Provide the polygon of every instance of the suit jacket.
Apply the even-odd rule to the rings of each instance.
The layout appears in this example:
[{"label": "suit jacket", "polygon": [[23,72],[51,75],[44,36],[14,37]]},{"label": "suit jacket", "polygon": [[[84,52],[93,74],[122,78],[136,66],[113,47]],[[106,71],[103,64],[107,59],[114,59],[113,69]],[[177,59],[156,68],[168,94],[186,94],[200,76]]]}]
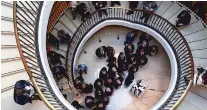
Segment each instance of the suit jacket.
[{"label": "suit jacket", "polygon": [[126,79],[125,81],[125,85],[128,86],[133,82],[134,78],[134,74],[129,74]]},{"label": "suit jacket", "polygon": [[118,58],[118,69],[119,73],[128,69],[128,65],[127,62],[126,57],[125,55],[123,59],[121,59],[120,55]]},{"label": "suit jacket", "polygon": [[[85,105],[90,108],[94,106],[95,106],[95,98],[91,96],[86,96],[85,99]],[[90,103],[86,103],[87,100],[91,100],[91,102]]]},{"label": "suit jacket", "polygon": [[56,64],[60,61],[60,58],[66,59],[65,58],[64,56],[60,54],[55,52],[56,51],[49,51],[47,54],[48,57],[51,62],[51,63],[55,65]]},{"label": "suit jacket", "polygon": [[95,80],[94,84],[94,88],[97,89],[101,89],[101,88],[103,84],[103,80],[99,78]]},{"label": "suit jacket", "polygon": [[[116,89],[120,86],[122,85],[123,78],[121,76],[119,77],[114,80],[113,81],[113,85],[115,89],[116,87]],[[116,81],[117,79],[120,80],[121,84],[118,84]]]},{"label": "suit jacket", "polygon": [[[100,79],[105,80],[106,80],[106,79],[108,75],[108,73],[106,67],[104,67],[100,70],[99,77]],[[107,71],[106,72],[106,74],[103,74],[102,71],[103,70]]]},{"label": "suit jacket", "polygon": [[142,1],[143,6],[143,10],[144,9],[148,11],[155,11],[157,8],[158,7],[156,2],[154,1],[144,1],[143,3]]},{"label": "suit jacket", "polygon": [[124,51],[125,49],[125,54],[129,54],[134,52],[134,45],[132,44],[128,44],[131,45],[131,49],[128,48],[128,46],[125,46]]},{"label": "suit jacket", "polygon": [[[92,4],[96,7],[94,8],[99,9],[105,7],[107,5],[107,1],[92,1]],[[102,6],[101,7],[101,5],[102,5]]]},{"label": "suit jacket", "polygon": [[81,4],[77,5],[76,9],[74,10],[81,15],[82,17],[87,10],[86,4],[84,3],[79,3]]},{"label": "suit jacket", "polygon": [[66,70],[63,66],[56,66],[52,68],[52,71],[54,75],[63,74],[65,74]]},{"label": "suit jacket", "polygon": [[59,44],[59,42],[58,38],[56,38],[53,34],[49,33],[47,33],[47,42],[48,42],[53,45],[55,46]]},{"label": "suit jacket", "polygon": [[137,7],[139,3],[139,1],[129,1],[129,7],[130,9],[134,9],[137,8]]},{"label": "suit jacket", "polygon": [[102,89],[96,89],[95,92],[95,98],[98,99],[103,99],[104,97],[104,93]]},{"label": "suit jacket", "polygon": [[188,11],[185,10],[183,11],[179,14],[177,18],[178,18],[178,22],[185,24],[183,25],[188,25],[190,23],[191,17],[191,16]]},{"label": "suit jacket", "polygon": [[[106,86],[105,93],[106,96],[111,96],[113,93],[113,87],[111,86]],[[106,89],[110,89],[112,91],[110,92],[106,91]]]},{"label": "suit jacket", "polygon": [[90,84],[86,84],[86,88],[82,88],[82,87],[81,85],[80,89],[82,93],[91,93],[93,89],[93,88],[92,84],[88,85]]},{"label": "suit jacket", "polygon": [[[104,55],[102,54],[100,50],[101,47],[99,47],[96,51],[96,55],[99,57],[106,56]],[[106,46],[102,46],[103,50],[104,50],[104,54],[108,51],[107,50]]]}]

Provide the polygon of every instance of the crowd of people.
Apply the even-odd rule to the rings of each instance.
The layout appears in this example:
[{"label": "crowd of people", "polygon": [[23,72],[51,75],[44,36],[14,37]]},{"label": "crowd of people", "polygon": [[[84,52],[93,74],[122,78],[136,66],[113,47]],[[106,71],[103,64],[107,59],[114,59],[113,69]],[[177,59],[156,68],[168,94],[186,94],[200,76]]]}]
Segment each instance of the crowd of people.
[{"label": "crowd of people", "polygon": [[[87,6],[84,2],[73,1],[71,2],[72,6],[72,13],[73,19],[74,21],[78,13],[81,17],[81,21],[83,21],[90,17],[91,15],[91,14]],[[142,4],[143,8],[142,8],[145,12],[142,13],[141,20],[144,19],[144,23],[148,23],[147,22],[150,17],[152,15],[147,12],[153,13],[157,10],[158,6],[156,1],[143,1]],[[182,10],[178,15],[176,21],[175,26],[179,28],[182,27],[183,27],[189,24],[191,19],[191,14],[189,10]],[[103,13],[107,16],[108,14],[106,9],[103,8],[107,6],[107,1],[92,1],[92,4],[96,10],[99,10],[99,16],[102,17],[102,13]],[[135,9],[138,7],[139,1],[129,1],[129,8],[130,10],[125,14],[129,15],[133,14]],[[121,6],[121,3],[118,1],[111,1],[111,5],[109,6],[116,6],[114,5]],[[195,7],[198,5],[194,6]],[[198,2],[197,4],[199,4]]]},{"label": "crowd of people", "polygon": [[[64,32],[66,31],[62,29],[58,31],[58,35],[57,37],[54,35],[50,33],[47,33],[47,54],[49,65],[53,74],[54,78],[57,80],[62,79],[60,78],[66,77],[66,70],[62,64],[63,64],[61,60],[61,59],[65,59],[65,57],[61,54],[60,54],[58,50],[59,50],[59,45],[62,44],[68,45],[70,43],[71,37],[68,33]],[[51,50],[51,47],[53,47],[53,50]]]},{"label": "crowd of people", "polygon": [[[88,67],[84,64],[80,64],[75,67],[75,69],[79,75],[74,82],[74,87],[80,92],[85,94],[92,93],[95,88],[95,92],[94,96],[85,96],[85,105],[89,108],[96,110],[104,110],[110,100],[110,97],[115,89],[119,89],[123,82],[127,88],[134,80],[134,76],[137,71],[142,67],[147,64],[148,60],[148,56],[155,55],[158,51],[158,46],[154,45],[150,45],[149,40],[150,42],[149,35],[143,32],[139,37],[139,42],[136,43],[137,47],[136,50],[133,43],[135,38],[137,35],[136,31],[131,31],[126,36],[126,40],[124,43],[124,52],[120,52],[117,60],[114,56],[115,54],[115,48],[108,46],[102,46],[98,48],[95,53],[99,59],[108,58],[107,61],[108,62],[107,67],[103,67],[100,71],[99,78],[95,80],[94,84],[87,84],[81,74],[87,74]],[[62,29],[58,31],[58,35],[57,37],[50,33],[47,33],[47,56],[49,61],[49,65],[55,79],[58,80],[64,77],[67,77],[65,69],[61,60],[66,58],[58,52],[60,44],[70,44],[71,36]],[[14,87],[14,101],[20,105],[24,105],[27,103],[32,103],[33,100],[41,100],[33,86],[29,81],[21,80],[17,81]],[[73,20],[75,20],[78,13],[81,17],[81,21],[85,20],[91,16],[89,9],[85,3],[77,1],[72,1],[72,12]],[[145,24],[151,16],[148,12],[154,13],[158,6],[155,1],[144,1],[142,2],[143,10],[147,11],[142,13],[141,19],[144,19]],[[191,14],[188,10],[184,10],[179,13],[177,17],[175,26],[180,27],[185,26],[189,24],[191,19]],[[194,83],[196,85],[207,85],[207,69],[202,67],[203,68],[197,68],[198,73],[195,78]],[[107,6],[107,1],[92,1],[92,4],[96,10],[100,10],[98,15],[102,18],[102,14],[108,15],[107,11],[103,8]],[[133,14],[135,9],[138,7],[139,1],[129,1],[129,11],[125,14],[129,15]],[[193,8],[198,14],[203,16],[203,11],[198,7],[202,4],[200,2],[193,5],[192,4]],[[80,105],[77,101],[73,101],[72,105],[77,108],[84,108],[84,106]],[[121,3],[118,1],[111,1],[111,6],[121,6]],[[51,50],[51,46],[50,48],[49,45],[54,47],[58,51]],[[46,90],[42,89],[40,90],[43,92]]]},{"label": "crowd of people", "polygon": [[[90,17],[91,13],[89,10],[89,9],[85,3],[84,2],[76,1],[71,1],[71,5],[72,11],[73,20],[75,20],[77,16],[78,13],[81,17],[81,21],[83,21],[88,18]],[[101,9],[107,6],[107,1],[92,1],[92,4],[96,10],[100,10],[99,12],[99,16],[102,17],[102,13],[103,13],[107,16],[108,14],[106,10],[105,9]],[[120,2],[118,1],[111,1],[111,6],[115,6],[116,5],[121,6]]]},{"label": "crowd of people", "polygon": [[[88,18],[89,18],[91,14],[87,6],[84,2],[73,1],[71,2],[72,12],[73,20],[75,20],[77,16],[78,13],[81,17],[81,21],[83,21]],[[107,16],[108,14],[106,10],[107,9],[103,9],[107,6],[107,1],[92,1],[92,4],[96,10],[99,10],[99,12],[98,12],[100,17],[102,17],[102,13],[103,13]],[[152,12],[153,13],[158,7],[156,2],[154,1],[144,1],[142,2],[143,6],[143,10],[150,12]],[[139,1],[129,1],[129,9],[130,9],[126,14],[128,15],[133,14],[133,10],[137,8],[139,3]],[[150,16],[150,14],[148,13],[143,13],[142,17],[140,18],[145,20],[143,21],[146,23],[148,20]],[[116,5],[119,6],[121,6],[121,3],[118,1],[111,1],[111,5],[109,6],[113,6],[112,7]]]},{"label": "crowd of people", "polygon": [[[124,52],[120,52],[120,53],[117,60],[115,57],[115,50],[113,47],[109,46],[102,46],[96,49],[95,53],[97,57],[101,59],[103,58],[107,58],[106,63],[107,61],[107,67],[102,67],[102,68],[99,73],[99,77],[95,80],[94,85],[85,83],[84,79],[81,74],[87,74],[88,67],[84,64],[79,64],[75,66],[75,69],[79,76],[75,79],[74,83],[74,87],[80,92],[85,94],[92,93],[95,88],[95,92],[94,96],[86,96],[85,99],[85,104],[89,109],[98,110],[105,110],[106,107],[109,102],[110,97],[115,89],[119,89],[120,87],[123,83],[124,82],[125,87],[129,87],[130,85],[134,80],[134,75],[138,70],[140,68],[145,65],[148,61],[147,56],[151,56],[156,54],[158,51],[158,46],[154,45],[149,45],[149,35],[145,33],[142,33],[139,37],[139,42],[137,42],[137,48],[135,52],[134,40],[136,36],[137,38],[137,31],[133,31],[126,34],[126,41],[124,42],[125,48],[124,47]],[[73,106],[76,107],[80,107],[82,108],[83,106],[77,103]]]}]

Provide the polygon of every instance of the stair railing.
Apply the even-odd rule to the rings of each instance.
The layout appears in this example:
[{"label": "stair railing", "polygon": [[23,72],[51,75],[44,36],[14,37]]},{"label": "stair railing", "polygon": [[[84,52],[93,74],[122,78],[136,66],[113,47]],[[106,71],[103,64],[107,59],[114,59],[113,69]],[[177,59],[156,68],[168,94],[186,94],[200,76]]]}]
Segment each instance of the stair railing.
[{"label": "stair railing", "polygon": [[[13,4],[13,15],[14,31],[18,50],[25,69],[35,89],[42,100],[48,107],[49,109],[54,110],[61,109],[59,110],[66,109],[65,107],[57,97],[50,85],[42,67],[40,59],[38,55],[38,45],[37,41],[38,37],[38,28],[42,28],[39,26],[39,20],[43,5],[44,2],[40,1],[15,1]],[[44,90],[46,91],[41,91],[42,88],[46,89]]]},{"label": "stair railing", "polygon": [[[74,69],[74,60],[78,46],[88,32],[92,29],[97,25],[107,20],[121,20],[137,24],[140,24],[150,28],[154,30],[162,36],[168,43],[171,47],[176,57],[177,62],[178,66],[177,67],[178,69],[177,74],[178,72],[177,82],[173,92],[169,98],[159,107],[160,110],[165,109],[174,109],[179,105],[186,95],[190,88],[191,87],[194,74],[194,64],[191,52],[189,46],[186,41],[185,39],[178,29],[172,24],[161,16],[141,10],[136,9],[134,10],[134,14],[129,15],[125,14],[130,10],[122,7],[107,7],[100,10],[106,10],[108,14],[107,16],[103,14],[102,17],[99,17],[99,13],[100,9],[92,13],[90,17],[83,22],[82,23],[78,28],[74,34],[71,41],[70,45],[68,46],[67,55],[67,66],[68,74],[72,73],[72,77],[73,76],[75,76]],[[140,19],[142,15],[142,13],[146,13],[150,14],[151,17],[149,19],[147,23],[145,23]],[[75,79],[71,77],[70,81],[71,80]]]}]

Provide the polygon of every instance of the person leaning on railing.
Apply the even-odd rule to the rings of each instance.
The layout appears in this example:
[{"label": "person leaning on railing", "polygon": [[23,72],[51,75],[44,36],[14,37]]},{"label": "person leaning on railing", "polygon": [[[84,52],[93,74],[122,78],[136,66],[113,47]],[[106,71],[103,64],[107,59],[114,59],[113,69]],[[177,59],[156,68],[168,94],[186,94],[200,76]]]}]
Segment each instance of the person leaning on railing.
[{"label": "person leaning on railing", "polygon": [[60,43],[63,43],[61,44],[65,43],[69,44],[71,37],[68,33],[64,32],[66,31],[62,29],[58,31],[58,36]]},{"label": "person leaning on railing", "polygon": [[83,21],[92,14],[89,12],[87,7],[85,3],[78,1],[70,1],[72,2],[68,2],[72,5],[70,7],[72,8],[72,12],[73,20],[75,20],[77,16],[77,14],[81,15],[81,21]]},{"label": "person leaning on railing", "polygon": [[[154,1],[145,1],[141,4],[143,4],[143,9],[146,11],[150,11],[148,12],[154,13],[154,12],[158,7],[156,2]],[[151,15],[151,14],[144,12],[143,13],[143,14],[141,18],[142,19],[144,19],[144,23],[147,23],[148,20]]]},{"label": "person leaning on railing", "polygon": [[[106,10],[107,9],[102,9],[100,8],[103,8],[107,6],[107,1],[92,1],[92,3],[97,11],[98,9],[99,10],[99,15],[101,17],[102,17],[102,13],[104,13],[107,17],[108,14]],[[100,11],[99,8],[100,9],[101,9]]]},{"label": "person leaning on railing", "polygon": [[76,14],[75,10],[77,6],[80,2],[78,1],[72,1],[68,3],[71,3],[72,12],[73,20],[75,20],[77,16],[77,12]]},{"label": "person leaning on railing", "polygon": [[49,51],[48,53],[47,51],[47,56],[49,60],[50,64],[51,64],[55,65],[59,63],[61,66],[62,64],[62,60],[61,62],[60,58],[66,59],[65,58],[64,56],[60,54],[55,52],[56,51]]},{"label": "person leaning on railing", "polygon": [[75,9],[75,13],[79,13],[77,14],[81,15],[81,21],[83,21],[91,15],[91,13],[89,12],[87,7],[85,3],[81,3],[77,5]]},{"label": "person leaning on railing", "polygon": [[56,38],[53,34],[49,33],[48,32],[46,36],[48,37],[46,37],[47,43],[52,44],[50,45],[56,46],[56,49],[59,50],[59,42],[58,38]]},{"label": "person leaning on railing", "polygon": [[[24,80],[20,80],[16,82],[14,88],[14,100],[17,104],[21,105],[25,105],[27,103],[32,103],[33,100],[41,100],[41,99],[37,93],[32,85],[33,84],[31,84],[28,82]],[[42,89],[40,90],[43,92],[46,90]]]},{"label": "person leaning on railing", "polygon": [[111,1],[111,7],[112,7],[116,5],[121,6],[120,2],[118,1]]},{"label": "person leaning on railing", "polygon": [[134,13],[134,11],[132,10],[136,9],[139,3],[139,1],[129,1],[129,8],[130,10],[125,14],[129,15]]},{"label": "person leaning on railing", "polygon": [[59,80],[60,79],[64,77],[66,78],[66,69],[62,66],[53,66],[55,67],[51,67],[53,68],[51,69],[55,79]]}]

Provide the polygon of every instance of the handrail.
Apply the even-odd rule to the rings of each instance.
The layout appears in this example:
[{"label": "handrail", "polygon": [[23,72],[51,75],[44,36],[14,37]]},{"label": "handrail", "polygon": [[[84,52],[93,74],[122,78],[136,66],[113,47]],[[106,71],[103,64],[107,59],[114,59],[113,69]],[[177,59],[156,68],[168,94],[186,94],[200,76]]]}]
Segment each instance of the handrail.
[{"label": "handrail", "polygon": [[[17,48],[17,45],[1,45],[2,50],[3,49],[12,48]],[[26,46],[28,45],[24,45],[22,46]],[[30,46],[32,46],[31,43]]]},{"label": "handrail", "polygon": [[[186,77],[189,79],[193,80],[194,72],[194,65],[192,55],[189,46],[184,37],[176,27],[168,21],[160,16],[153,13],[151,13],[141,10],[136,9],[134,10],[134,14],[130,15],[125,14],[129,9],[121,7],[108,7],[106,8],[102,8],[104,9],[108,12],[108,16],[102,15],[102,17],[98,17],[98,10],[92,13],[90,17],[83,22],[81,24],[76,31],[73,36],[70,45],[68,46],[67,55],[67,71],[70,76],[70,81],[74,81],[73,73],[74,61],[75,54],[80,43],[85,36],[93,27],[102,22],[108,20],[121,20],[130,22],[143,25],[148,27],[154,30],[164,37],[164,39],[168,42],[171,47],[172,48],[177,60],[178,67],[178,77],[177,79],[178,81],[175,87],[174,91],[168,99],[159,109],[164,109],[171,108],[177,101],[179,104],[184,97],[180,97],[187,92],[188,92],[187,86],[191,86],[191,82],[186,84],[184,77]],[[151,14],[151,16],[147,23],[144,23],[141,19],[140,21],[140,17],[142,13],[146,13]]]},{"label": "handrail", "polygon": [[[12,9],[13,5],[13,4],[3,1],[1,1],[1,4],[5,6],[11,7]],[[27,10],[23,7],[21,7],[24,11],[28,12],[28,10]],[[29,11],[33,13],[34,15],[34,12],[33,11],[29,9]]]},{"label": "handrail", "polygon": [[1,77],[9,76],[15,74],[20,73],[25,71],[25,69],[23,68],[21,69],[20,69],[13,71],[8,72],[1,74]]},{"label": "handrail", "polygon": [[11,58],[1,59],[1,61],[2,63],[7,62],[18,60],[22,60],[21,59],[20,57],[13,57],[15,58]]},{"label": "handrail", "polygon": [[192,81],[191,79],[185,91],[181,97],[173,106],[170,110],[174,110],[178,108],[178,107],[187,95],[189,90],[190,90],[191,87],[193,83],[193,79]]},{"label": "handrail", "polygon": [[[1,20],[10,21],[8,22],[13,22],[13,18],[2,16],[1,15]],[[17,21],[20,22],[28,22],[26,21]],[[29,23],[26,24],[31,25]]]},{"label": "handrail", "polygon": [[1,31],[1,34],[9,35],[13,35],[15,33],[11,31]]},{"label": "handrail", "polygon": [[9,90],[14,88],[14,85],[1,89],[1,93],[2,93]]},{"label": "handrail", "polygon": [[[53,110],[58,109],[62,109],[65,107],[56,99],[55,95],[50,87],[50,83],[49,85],[45,76],[43,71],[41,71],[41,67],[39,65],[37,57],[36,50],[37,50],[35,46],[37,37],[38,22],[42,7],[43,3],[44,2],[37,2],[39,3],[33,2],[25,2],[17,1],[19,2],[14,1],[13,4],[13,16],[14,28],[14,32],[16,39],[16,41],[20,56],[26,71],[34,87],[42,100],[48,107],[49,108]],[[29,10],[27,9],[36,10],[37,14],[37,15],[34,14],[30,12],[25,12],[24,10]],[[46,91],[42,93],[40,90],[40,87],[45,87]],[[28,26],[27,23],[36,24],[34,25]],[[53,102],[58,103],[58,106],[52,104]],[[20,21],[28,21],[26,22],[28,23],[22,22],[17,22]],[[20,9],[24,13],[19,12]],[[50,102],[49,99],[54,99]],[[29,56],[33,58],[30,58],[25,56]],[[25,7],[23,11],[22,7]],[[21,4],[27,4],[28,5],[23,5]],[[22,5],[20,6],[18,5],[20,4]],[[28,33],[30,34],[25,34]]]},{"label": "handrail", "polygon": [[[98,11],[93,12],[90,18],[81,23],[81,24],[76,31],[68,48],[67,53],[67,68],[69,72],[73,73],[73,68],[74,56],[79,43],[80,43],[85,34],[91,30],[94,26],[104,21],[104,20],[117,19],[139,24],[149,27],[155,30],[162,35],[171,46],[176,54],[178,63],[183,65],[178,65],[179,71],[179,75],[178,79],[179,81],[176,85],[176,87],[183,87],[185,91],[181,91],[177,88],[173,91],[175,91],[169,99],[175,98],[174,96],[178,91],[182,93],[187,92],[187,85],[190,86],[190,82],[186,85],[183,78],[186,76],[190,79],[193,79],[194,65],[189,47],[183,36],[171,23],[160,16],[152,13],[146,12],[142,10],[134,10],[135,14],[128,16],[124,13],[130,9],[119,7],[114,8],[110,7],[105,9],[109,12],[109,15],[107,16],[98,17]],[[39,60],[37,55],[38,55],[36,42],[38,29],[38,19],[41,12],[41,9],[43,2],[39,2],[36,6],[33,2],[28,2],[33,6],[37,7],[31,10],[36,10],[37,15],[32,14],[31,12],[26,10],[32,9],[25,6],[19,6],[17,2],[14,2],[14,27],[17,44],[23,64],[35,88],[40,96],[47,106],[51,109],[60,108],[64,108],[64,105],[61,104],[55,96],[55,94],[51,91],[50,86],[45,75],[44,71],[42,71],[42,68],[38,62]],[[43,86],[47,88],[47,92],[49,92],[50,99],[54,99],[59,104],[55,106],[48,100],[47,95],[41,92],[39,87]],[[143,23],[140,19],[141,13],[150,13],[152,17],[150,18],[148,23]],[[167,101],[160,109],[167,107],[170,100]],[[173,100],[179,101],[184,97],[175,97],[177,98]],[[26,21],[31,24],[36,24],[31,26],[21,21]],[[29,55],[35,59],[29,59],[24,56]],[[19,10],[24,11],[24,16],[18,11]],[[73,76],[69,77],[72,82],[74,81]],[[169,106],[173,104],[176,102],[172,102]],[[115,13],[116,10],[120,13]],[[24,45],[28,46],[27,49]],[[24,2],[18,2],[22,4]],[[54,28],[54,25],[50,26]],[[30,66],[36,66],[34,68]],[[40,75],[42,77],[36,77]],[[18,21],[20,19],[21,23]],[[27,36],[27,38],[23,36]],[[32,46],[28,45],[32,44]],[[24,33],[30,33],[29,34]]]}]

